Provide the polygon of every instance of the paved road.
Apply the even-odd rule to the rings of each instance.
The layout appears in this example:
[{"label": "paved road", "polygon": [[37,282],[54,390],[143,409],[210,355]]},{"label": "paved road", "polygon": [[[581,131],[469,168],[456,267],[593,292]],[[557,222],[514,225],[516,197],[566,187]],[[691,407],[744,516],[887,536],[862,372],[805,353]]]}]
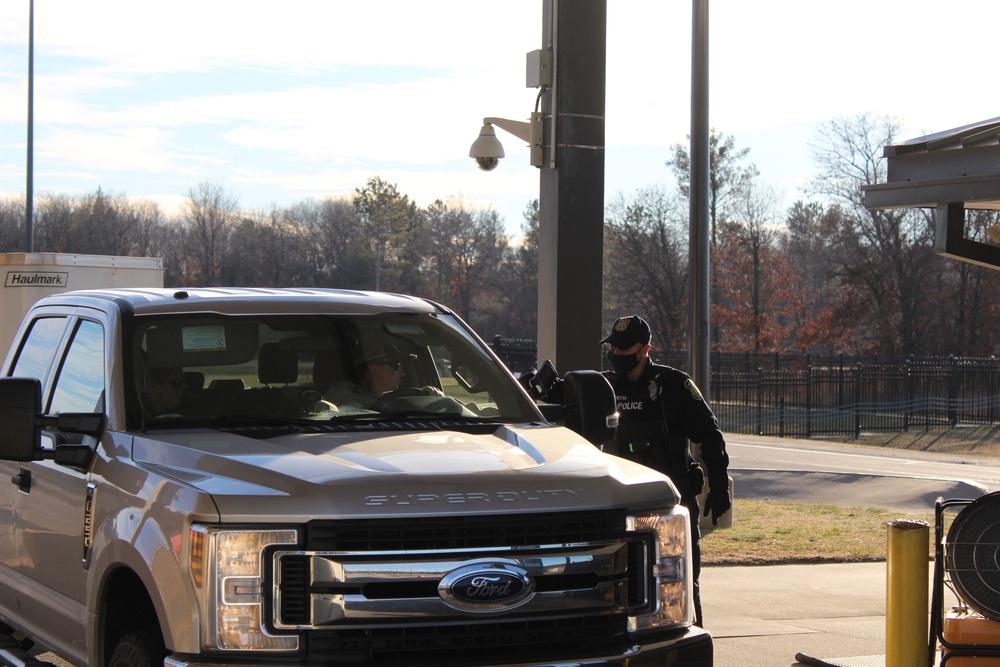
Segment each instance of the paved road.
[{"label": "paved road", "polygon": [[1000,461],[912,451],[859,447],[834,443],[737,435],[729,435],[727,440],[736,497],[773,499],[866,507],[877,507],[904,512],[933,510],[936,498],[974,498],[986,492],[1000,489]]},{"label": "paved road", "polygon": [[875,448],[806,440],[784,439],[743,435],[728,435],[727,439],[731,460],[731,467],[750,470],[804,470],[897,476],[931,479],[965,480],[983,485],[992,490],[1000,489],[1000,460],[884,448]]}]

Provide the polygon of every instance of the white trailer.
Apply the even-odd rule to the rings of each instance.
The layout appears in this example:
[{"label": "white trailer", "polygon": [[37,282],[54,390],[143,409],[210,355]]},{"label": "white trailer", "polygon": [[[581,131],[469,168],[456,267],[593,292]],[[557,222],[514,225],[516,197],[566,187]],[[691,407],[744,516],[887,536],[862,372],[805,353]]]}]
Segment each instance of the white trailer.
[{"label": "white trailer", "polygon": [[159,258],[92,255],[57,253],[0,253],[0,340],[0,360],[5,356],[24,316],[35,302],[44,297],[70,290],[128,287],[163,287],[163,261]]}]

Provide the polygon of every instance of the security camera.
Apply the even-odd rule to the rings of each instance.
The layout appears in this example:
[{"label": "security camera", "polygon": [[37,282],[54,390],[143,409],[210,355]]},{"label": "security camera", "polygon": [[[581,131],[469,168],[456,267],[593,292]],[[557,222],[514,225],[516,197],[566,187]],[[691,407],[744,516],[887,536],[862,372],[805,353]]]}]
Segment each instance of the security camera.
[{"label": "security camera", "polygon": [[474,158],[479,168],[485,171],[490,171],[496,168],[499,163],[499,159],[504,157],[505,155],[502,145],[496,137],[492,124],[488,123],[484,123],[481,129],[479,137],[475,140],[470,148],[469,156]]},{"label": "security camera", "polygon": [[499,164],[499,157],[475,156],[476,163],[479,168],[484,171],[493,171]]}]

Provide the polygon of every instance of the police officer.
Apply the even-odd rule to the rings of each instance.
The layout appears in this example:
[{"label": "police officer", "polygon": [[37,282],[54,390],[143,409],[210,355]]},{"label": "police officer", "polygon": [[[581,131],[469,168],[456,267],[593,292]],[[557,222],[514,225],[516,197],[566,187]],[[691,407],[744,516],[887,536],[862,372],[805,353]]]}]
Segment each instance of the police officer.
[{"label": "police officer", "polygon": [[690,453],[689,440],[700,444],[702,462],[706,465],[709,488],[704,510],[705,517],[710,514],[714,525],[731,507],[728,478],[729,460],[719,423],[694,382],[687,374],[671,367],[655,364],[649,356],[651,336],[649,325],[640,317],[633,315],[616,320],[609,335],[600,341],[608,346],[607,357],[612,369],[606,376],[615,391],[620,420],[615,441],[604,448],[611,453],[644,464],[665,474],[673,481],[691,515],[696,623],[700,626],[703,622],[698,581],[700,570],[700,537],[698,496],[702,491],[705,475]]}]

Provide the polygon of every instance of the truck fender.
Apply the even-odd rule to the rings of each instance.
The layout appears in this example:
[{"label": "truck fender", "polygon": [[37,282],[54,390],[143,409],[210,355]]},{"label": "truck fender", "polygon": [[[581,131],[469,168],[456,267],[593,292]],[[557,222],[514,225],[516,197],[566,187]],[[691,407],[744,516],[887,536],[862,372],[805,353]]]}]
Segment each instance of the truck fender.
[{"label": "truck fender", "polygon": [[[147,514],[139,518],[137,509],[127,507],[105,517],[95,531],[90,572],[92,593],[87,605],[93,616],[94,627],[88,628],[89,637],[100,637],[101,616],[109,581],[119,568],[126,568],[135,574],[144,586],[154,608],[166,646],[173,651],[195,653],[200,650],[200,605],[192,582],[187,573],[187,529],[182,512],[163,512],[166,506],[153,500],[147,507],[157,507],[171,525],[166,529],[157,517]],[[200,496],[186,487],[169,485],[175,502],[182,495]],[[215,513],[208,520],[218,520]]]}]

